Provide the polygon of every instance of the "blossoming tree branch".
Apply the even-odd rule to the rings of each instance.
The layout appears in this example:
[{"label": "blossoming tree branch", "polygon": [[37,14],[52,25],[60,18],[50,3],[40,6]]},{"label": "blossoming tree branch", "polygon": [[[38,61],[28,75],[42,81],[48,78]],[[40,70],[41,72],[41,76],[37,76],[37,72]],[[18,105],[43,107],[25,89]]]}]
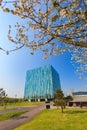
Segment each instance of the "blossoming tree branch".
[{"label": "blossoming tree branch", "polygon": [[[13,51],[18,50],[24,47],[28,47],[32,50],[31,51],[32,56],[36,50],[40,49],[43,53],[43,57],[44,59],[49,58],[52,54],[57,55],[61,54],[65,52],[71,52],[71,60],[75,61],[78,65],[77,72],[81,72],[81,75],[87,75],[87,0],[10,0],[0,0],[0,6],[3,11],[3,12],[10,13],[13,15],[16,15],[20,17],[20,19],[24,19],[25,23],[26,24],[21,25],[21,24],[17,22],[14,26],[14,28],[12,28],[9,24],[8,37],[9,41],[10,41],[16,45],[16,48],[7,51],[0,47],[0,49],[8,54]],[[16,31],[15,37],[13,37],[12,32],[13,29],[17,30]],[[32,32],[32,37],[31,34],[31,30]],[[8,5],[11,4],[11,6]]]}]

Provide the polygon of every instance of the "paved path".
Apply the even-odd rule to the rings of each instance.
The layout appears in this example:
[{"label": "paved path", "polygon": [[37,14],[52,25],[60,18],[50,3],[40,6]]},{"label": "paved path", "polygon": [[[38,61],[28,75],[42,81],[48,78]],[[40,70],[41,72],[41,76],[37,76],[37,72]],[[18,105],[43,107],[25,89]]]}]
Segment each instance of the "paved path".
[{"label": "paved path", "polygon": [[21,115],[17,117],[12,118],[8,120],[0,122],[0,130],[12,130],[17,127],[31,120],[44,109],[45,109],[45,105],[42,105],[34,107],[31,111]]}]

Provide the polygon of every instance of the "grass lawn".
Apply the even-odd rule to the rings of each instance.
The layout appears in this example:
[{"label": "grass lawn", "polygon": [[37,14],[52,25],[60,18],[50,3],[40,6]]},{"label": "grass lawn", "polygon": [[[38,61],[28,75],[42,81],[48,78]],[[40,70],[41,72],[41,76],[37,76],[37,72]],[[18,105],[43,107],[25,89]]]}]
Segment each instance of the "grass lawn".
[{"label": "grass lawn", "polygon": [[4,110],[17,109],[14,107],[19,106],[33,106],[42,104],[44,102],[18,102],[14,103],[9,103],[6,105],[6,109],[4,106],[0,106],[0,110]]},{"label": "grass lawn", "polygon": [[8,119],[11,118],[18,116],[28,111],[23,111],[21,112],[16,112],[3,114],[0,114],[0,121],[3,121]]},{"label": "grass lawn", "polygon": [[15,110],[17,108],[9,106],[8,106],[5,108],[4,106],[0,106],[0,111],[5,110],[5,111],[8,110]]},{"label": "grass lawn", "polygon": [[23,125],[19,127],[18,127],[15,129],[13,130],[87,130],[87,109],[73,109],[69,108],[71,109],[65,109],[63,114],[62,112],[61,114],[61,110],[60,109],[56,110],[58,109],[49,110],[45,110],[42,112],[36,117],[31,121],[30,122]]},{"label": "grass lawn", "polygon": [[13,105],[14,104],[16,106],[30,106],[39,105],[43,102],[18,102],[11,104]]},{"label": "grass lawn", "polygon": [[7,106],[33,106],[42,104],[42,102],[30,102],[26,101],[28,102],[20,102],[8,103]]}]

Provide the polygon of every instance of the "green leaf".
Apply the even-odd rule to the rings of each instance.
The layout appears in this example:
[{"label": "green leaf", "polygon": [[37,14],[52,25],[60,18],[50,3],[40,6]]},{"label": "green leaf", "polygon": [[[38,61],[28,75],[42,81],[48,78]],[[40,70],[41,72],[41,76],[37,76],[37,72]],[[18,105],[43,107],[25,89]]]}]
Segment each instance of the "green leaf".
[{"label": "green leaf", "polygon": [[32,52],[29,53],[32,55],[34,55],[34,53]]}]

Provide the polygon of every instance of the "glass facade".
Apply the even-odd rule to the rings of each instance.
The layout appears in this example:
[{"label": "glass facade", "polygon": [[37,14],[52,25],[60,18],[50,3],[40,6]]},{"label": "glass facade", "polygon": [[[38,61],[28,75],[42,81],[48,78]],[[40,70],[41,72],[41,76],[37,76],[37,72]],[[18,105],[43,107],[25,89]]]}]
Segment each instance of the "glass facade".
[{"label": "glass facade", "polygon": [[25,88],[24,93],[24,97],[25,101],[27,98],[27,100],[40,99],[52,99],[54,98],[54,94],[56,90],[56,89],[61,88],[59,76],[55,69],[50,65],[49,65],[42,67],[27,71],[26,76]]}]

